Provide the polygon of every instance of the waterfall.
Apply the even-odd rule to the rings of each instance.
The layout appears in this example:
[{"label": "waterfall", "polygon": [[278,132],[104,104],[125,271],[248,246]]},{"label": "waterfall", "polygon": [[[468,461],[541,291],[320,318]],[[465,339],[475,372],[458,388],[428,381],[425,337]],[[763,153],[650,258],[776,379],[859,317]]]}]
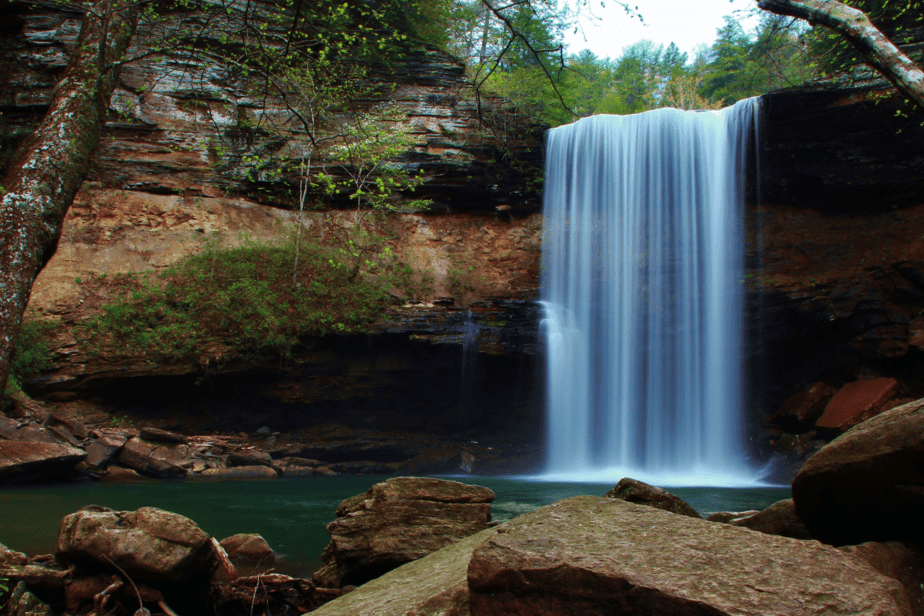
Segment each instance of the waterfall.
[{"label": "waterfall", "polygon": [[749,137],[754,131],[758,102],[752,98],[720,111],[696,112],[662,109],[630,116],[595,116],[549,131],[547,140],[542,277],[543,323],[547,354],[547,475],[614,481],[625,475],[662,485],[727,485],[752,483],[755,473],[746,462],[742,427],[743,228],[744,172]]}]

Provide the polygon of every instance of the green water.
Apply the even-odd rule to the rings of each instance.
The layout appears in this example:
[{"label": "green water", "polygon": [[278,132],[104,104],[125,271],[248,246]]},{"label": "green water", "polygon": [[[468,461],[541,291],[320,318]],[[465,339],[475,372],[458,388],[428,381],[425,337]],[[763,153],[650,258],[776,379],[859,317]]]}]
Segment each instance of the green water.
[{"label": "green water", "polygon": [[[266,481],[181,482],[145,482],[122,484],[94,483],[12,488],[0,491],[0,543],[31,555],[53,552],[58,524],[63,516],[91,503],[123,511],[152,506],[179,513],[192,519],[206,532],[220,539],[236,533],[260,533],[282,557],[275,570],[303,578],[318,568],[322,551],[330,539],[325,525],[334,519],[336,506],[345,498],[363,492],[386,477],[349,477],[339,476]],[[495,491],[497,499],[492,506],[493,519],[503,521],[563,498],[587,494],[603,496],[613,485],[547,482],[489,477],[463,477],[455,480],[487,487]],[[789,488],[677,488],[670,491],[685,500],[704,516],[716,511],[758,509],[790,496]]]}]

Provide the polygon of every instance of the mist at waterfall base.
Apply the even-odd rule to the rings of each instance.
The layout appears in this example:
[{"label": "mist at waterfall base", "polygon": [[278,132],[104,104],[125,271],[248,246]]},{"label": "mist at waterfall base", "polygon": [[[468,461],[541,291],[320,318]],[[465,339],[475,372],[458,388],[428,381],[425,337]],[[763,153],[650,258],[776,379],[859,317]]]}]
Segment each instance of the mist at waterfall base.
[{"label": "mist at waterfall base", "polygon": [[742,424],[743,234],[744,172],[749,139],[753,135],[758,109],[756,100],[747,100],[720,111],[696,112],[662,109],[630,116],[594,116],[549,131],[547,139],[542,278],[543,330],[547,355],[547,456],[544,476],[551,480],[612,482],[626,475],[658,486],[756,486],[760,473],[747,462]]}]

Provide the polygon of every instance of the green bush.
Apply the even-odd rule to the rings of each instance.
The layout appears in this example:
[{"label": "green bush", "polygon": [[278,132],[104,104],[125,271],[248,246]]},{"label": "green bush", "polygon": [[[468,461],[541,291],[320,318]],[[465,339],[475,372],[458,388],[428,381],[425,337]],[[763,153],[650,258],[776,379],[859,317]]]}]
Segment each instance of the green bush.
[{"label": "green bush", "polygon": [[18,382],[52,368],[52,357],[50,341],[58,328],[57,323],[41,320],[24,320],[17,337],[16,348],[12,361],[11,374]]},{"label": "green bush", "polygon": [[289,353],[302,335],[367,331],[394,301],[387,289],[407,278],[407,268],[385,252],[370,256],[315,245],[301,246],[297,271],[293,277],[294,247],[255,244],[229,249],[209,249],[167,269],[143,275],[111,275],[105,282],[120,298],[104,307],[101,315],[86,322],[81,336],[88,350],[99,352],[105,347],[116,353],[134,354],[140,352],[157,361],[196,358],[217,340],[244,353]]}]

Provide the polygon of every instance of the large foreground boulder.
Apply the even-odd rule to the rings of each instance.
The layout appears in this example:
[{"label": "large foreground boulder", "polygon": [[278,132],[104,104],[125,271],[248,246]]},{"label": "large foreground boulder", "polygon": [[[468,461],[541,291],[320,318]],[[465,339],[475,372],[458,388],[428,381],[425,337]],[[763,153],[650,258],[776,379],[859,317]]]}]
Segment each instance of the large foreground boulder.
[{"label": "large foreground boulder", "polygon": [[823,448],[806,462],[795,477],[792,487],[795,509],[814,537],[834,545],[858,544],[868,541],[907,541],[924,548],[924,410],[924,398],[886,411],[854,427]]},{"label": "large foreground boulder", "polygon": [[324,565],[312,578],[319,587],[336,588],[349,584],[358,585],[377,577],[403,564],[420,558],[488,527],[491,521],[490,504],[496,498],[492,490],[451,481],[429,478],[398,477],[375,485],[365,493],[345,500],[336,508],[338,519],[327,526],[332,540],[323,553]]},{"label": "large foreground boulder", "polygon": [[494,535],[498,529],[494,528],[479,532],[412,563],[406,564],[321,607],[312,614],[322,616],[465,616],[470,614],[467,576],[469,564],[473,550],[488,538]]},{"label": "large foreground boulder", "polygon": [[780,537],[664,512],[620,500],[586,496],[563,500],[508,522],[475,549],[468,569],[471,614],[479,616],[500,615],[560,616],[630,613],[636,616],[737,615],[758,616],[828,614],[862,614],[868,616],[905,616],[911,612],[902,586],[859,559],[822,544]]},{"label": "large foreground boulder", "polygon": [[209,536],[191,520],[180,515],[147,506],[134,511],[118,511],[91,505],[63,518],[60,524],[56,550],[59,560],[75,563],[84,567],[111,570],[114,563],[136,581],[165,582],[182,582],[197,578],[210,578],[217,566]]},{"label": "large foreground boulder", "polygon": [[73,474],[76,465],[87,457],[87,453],[83,450],[61,444],[35,441],[0,441],[0,484],[41,480],[59,479]]}]

